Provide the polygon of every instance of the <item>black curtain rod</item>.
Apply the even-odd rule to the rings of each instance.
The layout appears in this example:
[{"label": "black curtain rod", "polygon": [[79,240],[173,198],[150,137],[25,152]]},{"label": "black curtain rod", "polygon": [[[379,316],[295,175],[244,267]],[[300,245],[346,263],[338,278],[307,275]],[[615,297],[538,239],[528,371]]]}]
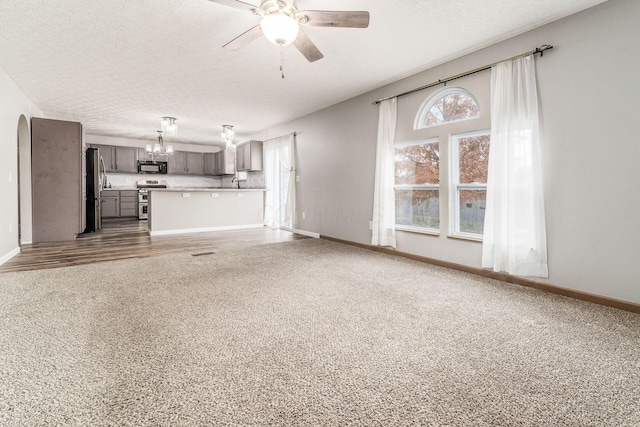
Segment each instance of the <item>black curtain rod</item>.
[{"label": "black curtain rod", "polygon": [[542,57],[544,52],[553,48],[553,46],[545,44],[533,50],[519,54],[497,62],[465,72],[460,74],[436,81],[421,87],[392,96],[386,97],[373,102],[373,106],[385,101],[394,98],[400,97],[442,84],[446,84],[447,82],[471,75],[491,68],[500,63],[513,60],[531,55],[540,54]]},{"label": "black curtain rod", "polygon": [[297,137],[297,133],[298,132],[295,131],[282,135],[264,140],[266,141],[264,142],[269,141],[284,137],[291,135],[294,135],[292,136]]}]

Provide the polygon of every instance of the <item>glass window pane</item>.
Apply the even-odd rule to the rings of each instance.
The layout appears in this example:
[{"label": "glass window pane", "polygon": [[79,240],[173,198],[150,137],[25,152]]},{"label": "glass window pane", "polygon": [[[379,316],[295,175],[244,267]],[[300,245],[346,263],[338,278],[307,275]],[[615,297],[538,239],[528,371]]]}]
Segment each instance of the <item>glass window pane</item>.
[{"label": "glass window pane", "polygon": [[395,148],[395,185],[406,185],[439,184],[439,143],[427,143]]},{"label": "glass window pane", "polygon": [[436,101],[431,107],[426,115],[425,126],[431,126],[457,120],[469,119],[474,118],[479,116],[479,107],[473,98],[462,92],[455,92],[457,93],[448,94]]},{"label": "glass window pane", "polygon": [[396,225],[403,225],[439,229],[439,190],[395,190],[396,208]]},{"label": "glass window pane", "polygon": [[471,136],[458,139],[459,155],[459,183],[487,183],[490,140],[490,134]]},{"label": "glass window pane", "polygon": [[462,232],[478,234],[483,234],[486,200],[486,190],[459,190],[460,216],[459,231]]}]

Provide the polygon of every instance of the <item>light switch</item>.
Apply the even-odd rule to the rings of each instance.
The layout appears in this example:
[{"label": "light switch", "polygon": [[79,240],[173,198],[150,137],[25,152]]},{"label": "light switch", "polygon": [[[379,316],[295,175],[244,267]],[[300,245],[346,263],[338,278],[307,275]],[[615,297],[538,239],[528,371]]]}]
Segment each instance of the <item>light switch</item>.
[{"label": "light switch", "polygon": [[300,175],[296,175],[296,182],[299,183],[300,181]]}]

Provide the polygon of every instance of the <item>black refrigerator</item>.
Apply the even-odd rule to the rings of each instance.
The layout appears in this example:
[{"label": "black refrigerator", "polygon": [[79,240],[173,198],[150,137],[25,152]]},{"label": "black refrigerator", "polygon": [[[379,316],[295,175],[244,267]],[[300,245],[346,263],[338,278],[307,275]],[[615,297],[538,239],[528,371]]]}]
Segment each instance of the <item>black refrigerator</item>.
[{"label": "black refrigerator", "polygon": [[102,185],[100,177],[100,156],[98,148],[88,148],[86,152],[86,226],[85,233],[94,232],[101,229],[101,189]]}]

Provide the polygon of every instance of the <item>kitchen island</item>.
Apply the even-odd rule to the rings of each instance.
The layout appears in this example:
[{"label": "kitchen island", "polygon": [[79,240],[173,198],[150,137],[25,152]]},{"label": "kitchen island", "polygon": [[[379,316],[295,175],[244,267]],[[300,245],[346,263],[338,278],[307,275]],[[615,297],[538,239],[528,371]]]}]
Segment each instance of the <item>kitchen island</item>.
[{"label": "kitchen island", "polygon": [[204,188],[169,188],[165,189],[149,189],[148,228],[151,236],[162,235],[263,227],[264,197],[265,189]]}]

